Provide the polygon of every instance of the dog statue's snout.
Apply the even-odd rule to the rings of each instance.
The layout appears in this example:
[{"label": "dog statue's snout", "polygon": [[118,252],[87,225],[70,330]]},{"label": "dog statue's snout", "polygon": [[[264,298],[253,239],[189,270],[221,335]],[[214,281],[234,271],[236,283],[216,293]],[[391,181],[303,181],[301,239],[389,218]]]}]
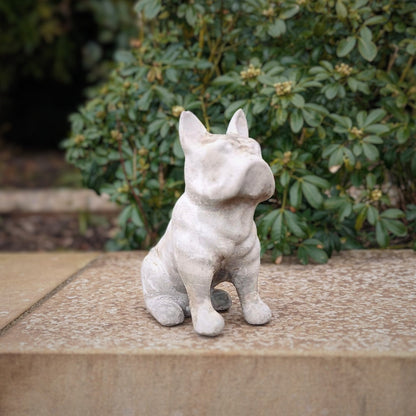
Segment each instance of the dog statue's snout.
[{"label": "dog statue's snout", "polygon": [[259,158],[257,158],[251,162],[247,168],[243,183],[241,189],[241,194],[250,198],[255,199],[260,202],[268,199],[275,193],[275,183],[273,174],[270,168],[264,160]]}]

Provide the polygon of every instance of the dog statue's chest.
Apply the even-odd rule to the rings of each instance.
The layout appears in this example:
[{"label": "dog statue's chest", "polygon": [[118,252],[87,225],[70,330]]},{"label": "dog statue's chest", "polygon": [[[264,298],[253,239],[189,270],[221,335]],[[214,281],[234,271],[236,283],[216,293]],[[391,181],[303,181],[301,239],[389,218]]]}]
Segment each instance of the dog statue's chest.
[{"label": "dog statue's chest", "polygon": [[253,219],[253,207],[242,203],[238,205],[234,204],[229,205],[225,204],[217,207],[209,207],[198,205],[185,193],[178,201],[174,209],[172,216],[172,221],[175,232],[183,234],[193,242],[195,250],[199,250],[200,246],[213,249],[217,252],[220,252],[223,257],[227,258],[235,255],[240,256],[247,252],[247,250],[251,249],[257,240],[256,228]]}]

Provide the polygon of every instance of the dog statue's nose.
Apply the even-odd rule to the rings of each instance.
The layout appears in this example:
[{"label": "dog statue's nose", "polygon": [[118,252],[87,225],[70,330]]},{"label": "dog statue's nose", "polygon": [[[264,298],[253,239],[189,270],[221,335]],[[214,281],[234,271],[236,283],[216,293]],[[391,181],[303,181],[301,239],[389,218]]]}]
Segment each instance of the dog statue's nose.
[{"label": "dog statue's nose", "polygon": [[260,201],[268,200],[275,192],[275,183],[273,174],[270,168],[265,161],[261,159],[257,159],[248,166],[240,191],[242,195]]}]

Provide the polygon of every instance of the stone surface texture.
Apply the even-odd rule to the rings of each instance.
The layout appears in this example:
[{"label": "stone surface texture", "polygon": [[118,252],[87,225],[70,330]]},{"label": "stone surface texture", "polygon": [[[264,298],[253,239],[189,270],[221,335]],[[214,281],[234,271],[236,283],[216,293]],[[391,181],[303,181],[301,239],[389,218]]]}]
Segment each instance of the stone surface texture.
[{"label": "stone surface texture", "polygon": [[51,213],[74,212],[86,211],[91,212],[117,212],[121,209],[116,204],[110,201],[108,195],[97,195],[93,190],[79,189],[63,189],[4,190],[0,190],[0,214],[15,213]]},{"label": "stone surface texture", "polygon": [[17,317],[51,291],[66,279],[99,255],[97,252],[91,252],[81,253],[72,252],[68,253],[0,253],[0,329]]},{"label": "stone surface texture", "polygon": [[215,336],[221,333],[224,327],[224,320],[219,312],[229,309],[230,299],[226,292],[214,288],[221,282],[231,282],[237,289],[245,320],[252,325],[263,325],[271,320],[271,311],[258,295],[258,275],[260,263],[260,245],[253,217],[257,205],[271,197],[276,189],[273,173],[262,157],[260,145],[249,136],[247,119],[243,111],[239,108],[231,118],[226,134],[210,134],[195,115],[188,111],[182,112],[179,122],[179,138],[185,157],[185,191],[175,204],[170,221],[164,235],[143,261],[141,272],[144,298],[147,309],[161,325],[172,326],[183,322],[186,316],[191,315],[194,328],[197,333],[207,336]]},{"label": "stone surface texture", "polygon": [[225,328],[220,336],[213,338],[201,337],[195,333],[189,318],[181,326],[169,327],[160,326],[146,310],[141,292],[140,267],[145,254],[136,252],[108,254],[95,260],[66,285],[27,315],[15,321],[0,337],[0,414],[11,415],[35,414],[40,415],[109,414],[136,415],[272,415],[383,415],[406,416],[416,414],[416,254],[410,251],[351,251],[336,255],[325,265],[302,266],[290,261],[280,264],[261,264],[258,290],[272,310],[273,320],[265,326],[250,326],[245,321],[233,286],[227,282],[220,286],[231,293],[233,304],[228,312],[223,313]]}]

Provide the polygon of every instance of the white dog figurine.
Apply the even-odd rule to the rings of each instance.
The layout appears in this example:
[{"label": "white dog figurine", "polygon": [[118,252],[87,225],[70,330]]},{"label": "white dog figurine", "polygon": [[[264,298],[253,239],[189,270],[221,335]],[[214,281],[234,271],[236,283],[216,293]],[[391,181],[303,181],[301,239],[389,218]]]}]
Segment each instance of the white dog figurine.
[{"label": "white dog figurine", "polygon": [[202,335],[213,336],[219,335],[224,326],[224,319],[217,311],[227,310],[231,305],[231,300],[227,292],[215,288],[220,282],[228,281],[233,283],[240,299],[245,320],[251,325],[260,325],[271,321],[271,311],[258,294],[258,274],[260,262],[260,245],[253,217],[256,206],[273,195],[275,188],[274,177],[268,165],[262,158],[260,145],[248,136],[248,127],[244,112],[240,109],[233,115],[225,135],[209,133],[192,112],[186,111],[182,112],[179,123],[180,140],[185,156],[185,191],[174,207],[171,220],[163,237],[144,259],[141,270],[144,298],[147,309],[160,324],[170,326],[182,323],[185,316],[191,315],[195,332]]}]

